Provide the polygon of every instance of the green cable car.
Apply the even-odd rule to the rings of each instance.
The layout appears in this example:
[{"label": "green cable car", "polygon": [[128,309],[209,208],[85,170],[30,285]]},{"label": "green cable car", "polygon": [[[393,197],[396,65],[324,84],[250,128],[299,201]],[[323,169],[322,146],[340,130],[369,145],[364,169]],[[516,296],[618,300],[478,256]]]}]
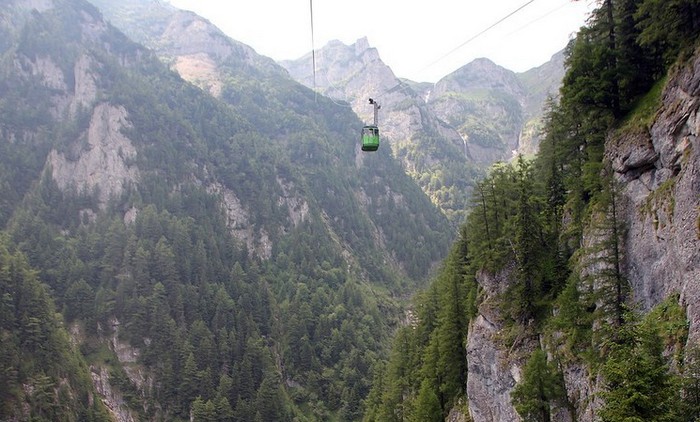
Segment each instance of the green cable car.
[{"label": "green cable car", "polygon": [[363,126],[362,133],[362,151],[376,151],[379,146],[379,128],[373,125]]},{"label": "green cable car", "polygon": [[368,102],[374,106],[374,125],[367,125],[363,127],[362,132],[361,141],[362,139],[362,151],[376,151],[379,146],[379,138],[378,117],[378,111],[381,107],[377,102],[370,98]]}]

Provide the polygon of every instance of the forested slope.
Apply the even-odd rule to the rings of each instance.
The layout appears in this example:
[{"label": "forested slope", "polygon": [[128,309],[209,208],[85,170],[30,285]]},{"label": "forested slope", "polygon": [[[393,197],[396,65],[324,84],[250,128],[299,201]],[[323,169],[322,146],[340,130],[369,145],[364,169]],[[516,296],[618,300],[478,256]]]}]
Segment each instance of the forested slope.
[{"label": "forested slope", "polygon": [[691,421],[699,418],[698,383],[699,318],[697,305],[700,253],[700,203],[699,155],[700,53],[698,46],[700,6],[697,1],[641,1],[605,0],[566,51],[567,70],[559,101],[551,106],[539,154],[534,160],[496,166],[477,187],[468,220],[436,280],[414,300],[414,320],[397,332],[390,360],[375,378],[364,420],[440,421],[449,415],[477,421]]},{"label": "forested slope", "polygon": [[[21,333],[24,316],[34,311],[12,279],[3,278],[2,336],[9,341],[0,370],[19,375],[1,379],[2,419],[56,420],[57,413],[47,413],[46,404],[64,409],[66,420],[102,420],[106,414],[87,379],[87,366],[113,417],[122,420],[298,420],[360,419],[374,361],[386,352],[388,337],[401,312],[398,298],[420,283],[444,252],[451,236],[447,222],[386,150],[368,156],[358,151],[357,130],[362,124],[353,113],[283,76],[269,61],[261,58],[244,63],[231,54],[222,102],[170,71],[153,52],[132,41],[104,20],[98,10],[83,0],[11,1],[0,6],[3,39],[0,63],[0,220],[10,255],[21,261],[30,287],[35,283],[48,319],[41,325],[50,332],[42,345],[53,359],[36,358],[36,365],[18,366],[17,358],[34,339]],[[63,358],[73,366],[56,369],[51,362]],[[76,404],[66,411],[62,387]],[[51,305],[61,312],[65,329],[53,313]],[[182,18],[196,26],[198,19],[190,14]],[[75,346],[67,346],[66,328]]]}]

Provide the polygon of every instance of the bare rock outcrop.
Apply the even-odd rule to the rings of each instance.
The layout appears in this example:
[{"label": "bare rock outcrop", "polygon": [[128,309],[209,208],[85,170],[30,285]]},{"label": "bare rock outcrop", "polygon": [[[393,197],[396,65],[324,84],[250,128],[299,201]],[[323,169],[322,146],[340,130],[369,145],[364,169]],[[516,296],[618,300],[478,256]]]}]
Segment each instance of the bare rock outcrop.
[{"label": "bare rock outcrop", "polygon": [[[648,311],[666,299],[677,295],[685,308],[689,325],[688,344],[696,344],[700,339],[700,139],[700,49],[693,59],[675,70],[662,94],[661,104],[651,124],[646,128],[619,131],[610,137],[606,146],[606,160],[610,163],[621,188],[624,220],[626,227],[624,242],[624,272],[631,285],[632,297],[642,311]],[[520,421],[509,396],[520,377],[523,361],[529,350],[538,346],[531,338],[506,344],[502,341],[499,309],[490,301],[509,285],[508,270],[495,277],[482,274],[477,278],[485,298],[479,306],[479,313],[470,327],[467,346],[469,376],[467,386],[470,414],[475,422]],[[592,373],[581,363],[570,362],[562,368],[568,396],[573,409],[553,409],[553,420],[591,422],[597,420],[596,412],[603,402],[599,394],[602,387],[601,377]],[[589,231],[583,236],[591,241],[597,233]]]},{"label": "bare rock outcrop", "polygon": [[110,198],[120,195],[129,183],[138,180],[139,172],[133,161],[136,155],[136,150],[131,141],[122,133],[122,129],[130,126],[125,109],[104,103],[95,107],[87,130],[77,139],[69,144],[65,151],[52,150],[47,159],[47,166],[51,169],[53,178],[62,190],[74,189],[80,192],[97,192],[99,203],[105,205]]},{"label": "bare rock outcrop", "polygon": [[209,186],[207,190],[211,193],[220,196],[221,203],[228,220],[228,227],[235,238],[243,242],[251,254],[263,259],[269,259],[272,253],[272,243],[267,232],[263,229],[257,230],[250,221],[250,215],[248,211],[232,190],[218,183]]},{"label": "bare rock outcrop", "polygon": [[107,368],[103,366],[91,366],[91,377],[96,390],[102,399],[103,403],[108,410],[114,421],[119,422],[135,422],[135,419],[128,407],[122,395],[119,391],[114,389],[110,383],[110,377]]},{"label": "bare rock outcrop", "polygon": [[625,249],[627,273],[635,300],[647,311],[671,295],[679,294],[681,302],[686,308],[690,325],[689,342],[700,341],[700,142],[698,137],[700,130],[700,50],[694,59],[677,69],[662,94],[662,104],[647,132],[625,135],[611,139],[607,147],[607,154],[624,189],[624,198],[628,204],[626,211],[627,232]]},{"label": "bare rock outcrop", "polygon": [[515,421],[519,419],[510,401],[510,392],[516,383],[516,378],[520,371],[519,367],[513,363],[509,362],[508,353],[501,345],[498,336],[502,327],[496,321],[490,321],[480,313],[470,326],[467,347],[468,373],[467,392],[469,399],[469,409],[471,417],[475,422],[490,421]]},{"label": "bare rock outcrop", "polygon": [[509,266],[494,276],[484,271],[478,274],[477,279],[483,291],[484,299],[479,306],[477,316],[470,325],[466,346],[468,366],[467,395],[469,399],[468,405],[471,418],[475,422],[518,421],[520,419],[511,402],[510,393],[521,377],[522,359],[518,350],[532,350],[532,339],[516,339],[512,347],[508,348],[504,343],[503,325],[498,307],[499,296],[505,291],[512,282],[513,267]]}]

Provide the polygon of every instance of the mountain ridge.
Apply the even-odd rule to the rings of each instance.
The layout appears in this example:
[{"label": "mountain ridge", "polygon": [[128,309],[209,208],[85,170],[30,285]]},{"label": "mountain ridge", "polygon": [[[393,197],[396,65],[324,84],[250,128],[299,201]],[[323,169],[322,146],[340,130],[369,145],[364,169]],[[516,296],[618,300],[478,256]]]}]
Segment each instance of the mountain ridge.
[{"label": "mountain ridge", "polygon": [[[401,314],[401,297],[422,283],[446,249],[452,235],[448,223],[386,150],[370,155],[362,153],[355,133],[362,124],[348,108],[339,106],[286,77],[286,72],[275,64],[223,39],[207,56],[229,61],[216,67],[222,83],[218,99],[186,81],[164,64],[175,57],[137,44],[104,20],[97,8],[80,0],[45,0],[41,11],[33,10],[34,2],[16,0],[0,7],[13,35],[0,61],[0,220],[9,242],[21,252],[64,317],[67,325],[83,327],[72,353],[88,362],[80,376],[92,377],[101,392],[107,384],[126,398],[126,405],[138,419],[184,420],[216,402],[216,412],[241,419],[291,420],[293,416],[322,420],[332,415],[357,420],[367,391],[373,363],[386,351],[388,335]],[[48,381],[23,368],[2,397],[2,410],[22,420],[44,413],[30,393],[22,393],[17,385],[37,386],[37,379],[59,386],[60,374],[50,371]],[[191,34],[219,37],[203,20],[184,13],[170,23],[190,30],[187,41],[202,42]],[[16,312],[3,297],[0,307],[3,331],[20,337],[7,352],[20,353],[26,332],[13,333],[4,317]],[[121,361],[113,337],[117,320],[120,345],[129,345],[137,361]],[[1,360],[1,371],[15,371],[14,360]],[[2,276],[0,286],[13,299],[18,298]],[[178,53],[188,55],[197,49],[186,43]],[[87,402],[89,391],[72,391]],[[59,397],[48,393],[47,400],[58,404]]]},{"label": "mountain ridge", "polygon": [[[373,97],[381,103],[380,122],[383,135],[391,146],[393,154],[400,159],[406,170],[457,227],[463,221],[475,179],[481,176],[493,162],[510,160],[517,149],[530,154],[536,151],[540,134],[538,129],[546,94],[556,91],[563,75],[563,62],[559,60],[532,70],[540,72],[539,78],[521,76],[499,66],[487,59],[477,59],[433,84],[401,80],[382,62],[378,51],[370,46],[366,36],[350,46],[336,40],[317,50],[316,89],[338,100],[349,102],[357,114],[366,121],[371,118],[371,108],[366,106],[367,98]],[[308,54],[297,60],[280,62],[296,80],[312,88],[311,58]],[[538,85],[534,80],[547,80],[548,86]],[[474,80],[482,80],[482,86],[474,85]],[[470,82],[461,79],[472,77],[477,78]],[[529,95],[526,90],[538,91]]]}]

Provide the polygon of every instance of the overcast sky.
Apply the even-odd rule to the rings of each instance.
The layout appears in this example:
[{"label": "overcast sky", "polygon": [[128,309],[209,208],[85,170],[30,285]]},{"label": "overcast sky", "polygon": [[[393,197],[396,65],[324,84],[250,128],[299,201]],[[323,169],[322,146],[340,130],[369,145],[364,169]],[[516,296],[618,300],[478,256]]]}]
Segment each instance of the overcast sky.
[{"label": "overcast sky", "polygon": [[[434,82],[476,58],[487,57],[502,66],[517,72],[521,72],[540,65],[565,46],[570,38],[584,23],[595,4],[595,0],[404,0],[313,0],[314,45],[317,50],[332,40],[339,40],[346,44],[352,44],[358,39],[366,36],[371,46],[377,48],[383,61],[390,66],[396,75],[418,81]],[[277,60],[296,59],[310,52],[312,48],[309,0],[170,0],[171,4],[183,9],[191,10],[208,19],[231,37],[251,46],[259,53]],[[518,9],[516,13],[483,34],[470,41],[473,37]]]}]

